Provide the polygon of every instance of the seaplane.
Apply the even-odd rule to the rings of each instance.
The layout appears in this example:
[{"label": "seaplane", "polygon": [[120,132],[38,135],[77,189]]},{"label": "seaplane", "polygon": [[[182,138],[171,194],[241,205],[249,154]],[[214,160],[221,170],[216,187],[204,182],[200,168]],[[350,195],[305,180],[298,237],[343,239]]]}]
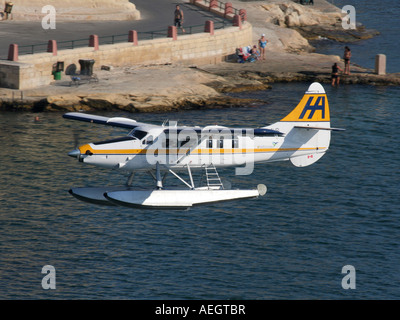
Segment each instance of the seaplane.
[{"label": "seaplane", "polygon": [[[235,167],[235,175],[247,175],[252,173],[255,164],[289,160],[296,167],[308,166],[319,160],[327,151],[330,145],[331,131],[341,131],[345,129],[331,128],[329,106],[326,92],[320,83],[314,82],[308,88],[298,105],[280,121],[266,126],[255,128],[235,128],[215,125],[202,127],[194,126],[182,126],[172,121],[158,125],[140,122],[126,117],[107,117],[77,112],[68,112],[62,116],[67,119],[123,128],[130,130],[127,135],[109,140],[81,145],[67,154],[83,163],[127,173],[128,177],[126,183],[118,186],[86,187],[74,187],[68,191],[79,200],[97,204],[126,206],[136,208],[163,209],[186,209],[199,205],[232,200],[255,198],[266,195],[267,188],[263,183],[252,189],[232,189],[221,181],[217,168]],[[148,189],[133,186],[135,172],[148,172],[153,180],[154,186]],[[179,180],[183,186],[166,186],[165,176],[171,174]],[[202,170],[202,185],[195,185],[192,172]]]}]

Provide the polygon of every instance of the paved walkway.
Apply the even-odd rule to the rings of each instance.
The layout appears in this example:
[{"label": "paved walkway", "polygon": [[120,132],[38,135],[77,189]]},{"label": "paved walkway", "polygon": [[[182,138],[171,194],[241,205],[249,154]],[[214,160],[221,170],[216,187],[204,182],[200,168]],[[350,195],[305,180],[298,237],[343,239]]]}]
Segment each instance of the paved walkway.
[{"label": "paved walkway", "polygon": [[166,29],[173,23],[173,14],[176,4],[180,4],[184,12],[186,26],[197,25],[204,24],[206,20],[222,21],[223,19],[202,10],[182,0],[132,0],[136,7],[141,13],[141,20],[127,21],[86,21],[64,22],[56,22],[56,30],[44,30],[41,25],[41,21],[28,22],[24,21],[0,21],[0,59],[7,59],[9,43],[17,43],[19,46],[37,44],[45,44],[50,40],[65,41],[69,40],[88,39],[91,34],[97,34],[99,37],[104,36],[128,34],[129,30],[135,30],[139,32],[156,31]]}]

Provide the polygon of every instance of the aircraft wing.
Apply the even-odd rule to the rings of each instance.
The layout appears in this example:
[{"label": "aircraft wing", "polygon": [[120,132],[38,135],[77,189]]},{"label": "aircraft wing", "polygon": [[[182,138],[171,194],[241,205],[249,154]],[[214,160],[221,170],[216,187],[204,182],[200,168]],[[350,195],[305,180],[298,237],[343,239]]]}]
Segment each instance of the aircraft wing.
[{"label": "aircraft wing", "polygon": [[138,127],[156,127],[156,125],[145,123],[138,122],[132,119],[120,117],[110,117],[112,118],[101,116],[88,114],[77,112],[70,112],[63,115],[64,118],[74,120],[93,123],[106,125],[131,129]]}]

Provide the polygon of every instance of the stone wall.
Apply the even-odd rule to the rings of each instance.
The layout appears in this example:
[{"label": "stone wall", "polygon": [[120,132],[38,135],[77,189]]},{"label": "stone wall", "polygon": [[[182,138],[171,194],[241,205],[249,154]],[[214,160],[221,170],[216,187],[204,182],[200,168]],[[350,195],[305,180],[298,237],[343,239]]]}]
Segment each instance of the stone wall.
[{"label": "stone wall", "polygon": [[252,26],[248,23],[244,23],[239,27],[232,26],[223,29],[215,30],[213,36],[209,33],[204,33],[189,35],[179,35],[176,40],[169,38],[139,41],[137,45],[131,42],[109,45],[100,45],[98,50],[88,47],[58,51],[56,56],[51,53],[42,53],[30,55],[22,55],[18,57],[18,61],[0,61],[0,86],[15,89],[23,90],[49,84],[54,80],[52,73],[53,65],[60,61],[64,62],[65,69],[71,65],[75,65],[80,70],[79,59],[95,59],[94,72],[103,65],[114,66],[126,66],[144,64],[176,63],[189,64],[214,64],[225,60],[227,56],[234,54],[236,48],[252,44]]}]

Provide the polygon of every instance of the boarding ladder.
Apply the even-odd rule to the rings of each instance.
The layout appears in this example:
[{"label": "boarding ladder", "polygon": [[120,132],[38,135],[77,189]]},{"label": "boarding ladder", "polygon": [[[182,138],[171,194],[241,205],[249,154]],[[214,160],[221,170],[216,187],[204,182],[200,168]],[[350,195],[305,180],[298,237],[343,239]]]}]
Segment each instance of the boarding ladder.
[{"label": "boarding ladder", "polygon": [[208,189],[224,189],[223,186],[222,182],[216,169],[214,165],[212,163],[208,166],[205,166],[205,170],[207,182],[207,185]]}]

